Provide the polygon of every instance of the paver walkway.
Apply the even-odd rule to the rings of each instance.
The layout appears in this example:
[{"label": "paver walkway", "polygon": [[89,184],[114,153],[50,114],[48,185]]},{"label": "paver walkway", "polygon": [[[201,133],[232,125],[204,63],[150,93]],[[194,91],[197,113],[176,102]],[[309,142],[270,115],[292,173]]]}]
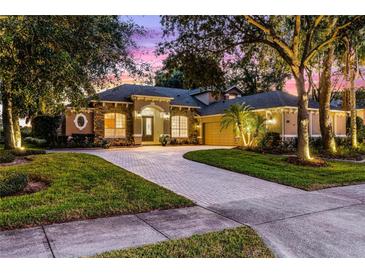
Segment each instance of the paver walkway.
[{"label": "paver walkway", "polygon": [[232,228],[240,226],[240,224],[203,208],[196,206],[194,207],[149,212],[131,215],[127,215],[64,223],[32,228],[7,231],[0,232],[0,257],[74,257],[91,256],[106,251],[150,244],[171,239],[175,239],[187,237],[192,235],[222,230],[228,228]]},{"label": "paver walkway", "polygon": [[[0,233],[0,257],[6,254],[13,256],[25,256],[35,250],[39,250],[32,256],[88,256],[102,251],[144,244],[179,237],[236,226],[240,224],[247,224],[254,228],[277,255],[281,257],[365,257],[365,185],[359,185],[308,192],[187,160],[182,157],[187,151],[214,148],[206,146],[185,146],[181,147],[147,147],[110,150],[83,150],[82,152],[97,155],[117,165],[188,198],[196,202],[200,207],[108,218],[54,225],[21,231],[16,236],[13,231]],[[31,248],[22,241],[15,240],[22,237],[30,242]],[[12,244],[16,247],[11,249]]]},{"label": "paver walkway", "polygon": [[242,224],[247,224],[255,229],[278,256],[283,257],[365,257],[365,184],[310,192],[305,191],[255,178],[187,160],[182,157],[186,151],[215,148],[207,146],[192,146],[188,147],[145,147],[130,149],[88,151],[147,179],[191,199],[199,205],[210,209]]}]

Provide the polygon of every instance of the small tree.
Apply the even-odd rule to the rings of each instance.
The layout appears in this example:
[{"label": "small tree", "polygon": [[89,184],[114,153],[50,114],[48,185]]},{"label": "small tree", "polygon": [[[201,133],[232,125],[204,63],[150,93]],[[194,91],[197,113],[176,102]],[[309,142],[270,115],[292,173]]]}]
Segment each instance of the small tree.
[{"label": "small tree", "polygon": [[221,130],[228,128],[229,126],[233,127],[234,134],[240,136],[242,143],[242,147],[251,147],[257,145],[258,138],[265,133],[265,125],[266,121],[263,117],[256,114],[252,112],[252,108],[244,104],[232,104],[229,108],[225,110],[224,114],[221,120]]}]

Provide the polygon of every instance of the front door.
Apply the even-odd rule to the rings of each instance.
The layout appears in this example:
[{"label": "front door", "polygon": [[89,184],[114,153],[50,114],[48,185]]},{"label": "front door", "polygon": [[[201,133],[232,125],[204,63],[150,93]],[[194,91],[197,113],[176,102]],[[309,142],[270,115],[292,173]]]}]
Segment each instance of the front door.
[{"label": "front door", "polygon": [[143,121],[143,128],[142,141],[153,141],[154,138],[153,133],[154,129],[153,120],[153,116],[144,116],[142,117]]}]

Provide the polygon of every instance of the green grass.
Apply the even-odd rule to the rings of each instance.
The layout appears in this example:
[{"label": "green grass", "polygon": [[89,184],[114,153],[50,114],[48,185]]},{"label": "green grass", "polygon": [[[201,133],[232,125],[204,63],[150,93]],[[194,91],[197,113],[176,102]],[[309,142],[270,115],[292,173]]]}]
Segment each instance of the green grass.
[{"label": "green grass", "polygon": [[42,155],[32,156],[33,162],[15,166],[0,167],[0,176],[12,172],[20,172],[31,175],[45,178],[51,182],[50,186],[46,189],[34,194],[19,196],[12,196],[0,198],[0,230],[26,227],[44,224],[99,217],[148,211],[156,209],[166,209],[194,205],[191,201],[114,165],[96,156],[72,153],[53,153]]},{"label": "green grass", "polygon": [[286,163],[286,157],[267,154],[262,154],[234,149],[216,149],[214,150],[204,150],[188,152],[183,156],[187,159],[245,174],[286,185],[306,190],[314,190],[337,186],[341,186],[365,182],[365,164],[334,161],[329,161],[329,166],[325,167],[314,167],[302,166]]},{"label": "green grass", "polygon": [[199,235],[195,235],[191,237],[177,240],[173,240],[131,249],[113,251],[100,254],[96,257],[105,258],[267,258],[274,257],[272,252],[268,249],[264,243],[254,230],[248,227],[240,227],[235,229],[228,229],[220,232],[216,232]]}]

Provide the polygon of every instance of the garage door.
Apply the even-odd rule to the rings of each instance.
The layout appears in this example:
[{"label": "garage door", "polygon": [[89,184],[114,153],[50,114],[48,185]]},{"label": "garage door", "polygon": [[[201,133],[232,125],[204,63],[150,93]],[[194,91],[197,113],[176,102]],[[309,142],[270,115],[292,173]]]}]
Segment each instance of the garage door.
[{"label": "garage door", "polygon": [[208,145],[236,145],[232,127],[229,127],[220,131],[221,127],[219,122],[210,122],[208,123],[204,123],[204,132],[205,144]]}]

